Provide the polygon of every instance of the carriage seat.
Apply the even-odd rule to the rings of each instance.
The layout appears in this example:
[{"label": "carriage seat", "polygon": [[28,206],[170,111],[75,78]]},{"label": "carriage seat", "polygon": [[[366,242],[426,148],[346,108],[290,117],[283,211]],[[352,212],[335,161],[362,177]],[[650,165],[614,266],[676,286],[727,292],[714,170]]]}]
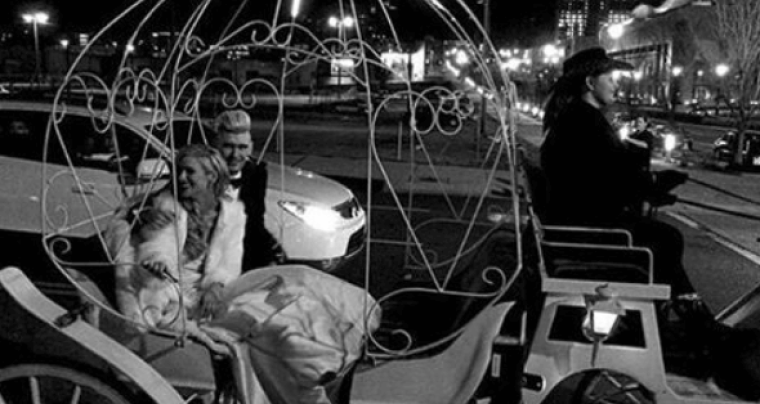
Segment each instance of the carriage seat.
[{"label": "carriage seat", "polygon": [[543,225],[542,220],[546,212],[547,185],[545,175],[539,166],[523,158],[521,164],[524,182],[523,188],[528,205],[531,231],[544,262],[545,268],[548,276],[565,279],[596,280],[636,283],[653,283],[653,257],[651,251],[645,248],[633,246],[632,236],[629,231],[622,229]]},{"label": "carriage seat", "polygon": [[[133,324],[115,314],[115,304],[104,291],[114,290],[113,277],[87,274],[82,269],[66,268],[81,289],[79,293],[81,300],[91,305],[85,317],[88,322],[115,340],[128,348],[158,371],[184,398],[193,394],[210,395],[217,389],[216,374],[219,368],[212,357],[211,352],[203,345],[190,341],[182,341],[171,335],[141,330]],[[107,267],[97,269],[104,271],[113,270]]]}]

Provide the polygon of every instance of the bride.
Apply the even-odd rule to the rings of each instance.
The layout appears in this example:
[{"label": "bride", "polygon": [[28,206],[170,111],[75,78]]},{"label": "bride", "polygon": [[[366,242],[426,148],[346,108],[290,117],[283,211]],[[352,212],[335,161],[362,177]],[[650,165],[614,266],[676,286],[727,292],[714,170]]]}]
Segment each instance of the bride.
[{"label": "bride", "polygon": [[234,374],[241,401],[248,403],[329,403],[324,385],[346,372],[360,356],[366,334],[379,326],[379,311],[369,311],[375,302],[364,290],[333,276],[303,265],[288,265],[260,268],[240,276],[241,268],[244,213],[240,204],[224,194],[229,176],[219,152],[207,146],[191,145],[177,151],[176,181],[148,197],[142,206],[131,202],[118,213],[106,231],[108,246],[116,261],[117,285],[117,302],[120,311],[141,326],[183,330],[216,351],[231,354]]}]

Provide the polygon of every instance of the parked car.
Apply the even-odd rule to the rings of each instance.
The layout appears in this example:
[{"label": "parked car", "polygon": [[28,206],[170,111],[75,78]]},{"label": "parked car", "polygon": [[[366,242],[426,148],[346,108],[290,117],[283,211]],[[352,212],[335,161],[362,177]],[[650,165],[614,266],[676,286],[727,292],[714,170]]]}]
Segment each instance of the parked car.
[{"label": "parked car", "polygon": [[[737,132],[730,129],[713,142],[713,148],[712,155],[714,160],[725,163],[732,163],[734,158],[734,152],[737,139]],[[742,148],[742,166],[747,167],[760,168],[760,132],[746,131],[744,138],[744,144]]]},{"label": "parked car", "polygon": [[[94,112],[83,106],[67,105],[65,115],[61,116],[57,125],[51,125],[52,102],[0,100],[0,137],[3,141],[0,157],[0,227],[5,253],[0,256],[0,265],[29,265],[26,259],[41,258],[32,254],[18,254],[28,242],[40,244],[40,236],[60,233],[71,239],[90,239],[103,229],[112,212],[128,196],[155,187],[149,177],[166,172],[166,161],[170,155],[167,119],[149,108],[139,108],[114,114],[112,125],[107,126],[105,114]],[[332,270],[361,249],[365,240],[365,213],[353,193],[343,185],[315,173],[270,162],[268,191],[266,197],[265,225],[281,244],[289,260],[309,264],[325,270]],[[204,141],[212,129],[201,125],[186,116],[177,116],[171,123],[176,134],[193,134],[175,139],[175,144]],[[47,127],[51,128],[48,144],[45,140]]]}]

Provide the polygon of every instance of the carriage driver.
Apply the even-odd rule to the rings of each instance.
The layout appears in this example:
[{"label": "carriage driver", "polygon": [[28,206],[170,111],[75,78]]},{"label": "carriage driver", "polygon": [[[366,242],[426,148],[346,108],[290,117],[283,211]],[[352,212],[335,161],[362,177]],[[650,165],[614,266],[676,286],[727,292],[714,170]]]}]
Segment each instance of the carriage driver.
[{"label": "carriage driver", "polygon": [[231,176],[231,182],[227,194],[243,202],[247,216],[245,230],[243,264],[243,272],[251,269],[270,265],[284,261],[284,253],[279,243],[264,226],[265,198],[267,187],[268,175],[266,163],[253,161],[253,142],[251,134],[251,118],[244,110],[237,109],[225,111],[218,115],[215,121],[216,136],[211,141],[212,146],[219,150],[226,162]]}]

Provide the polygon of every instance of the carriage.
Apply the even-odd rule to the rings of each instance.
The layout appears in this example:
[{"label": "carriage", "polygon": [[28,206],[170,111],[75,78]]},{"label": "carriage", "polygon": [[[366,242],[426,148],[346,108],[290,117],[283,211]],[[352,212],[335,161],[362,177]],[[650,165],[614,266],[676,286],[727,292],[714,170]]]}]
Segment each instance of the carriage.
[{"label": "carriage", "polygon": [[[95,202],[110,205],[158,185],[178,141],[206,141],[202,124],[197,133],[173,134],[172,117],[180,113],[202,123],[220,109],[243,108],[252,111],[268,104],[261,157],[270,152],[286,165],[288,124],[298,106],[329,103],[346,115],[352,108],[351,96],[364,101],[357,113],[364,123],[365,161],[360,167],[367,191],[363,202],[368,219],[359,281],[377,300],[366,312],[383,309],[382,327],[366,337],[362,358],[322,381],[326,399],[333,403],[612,402],[742,402],[709,380],[674,374],[666,368],[654,304],[669,297],[669,287],[653,283],[651,252],[631,245],[630,235],[623,231],[543,226],[535,210],[539,177],[516,141],[516,93],[505,71],[493,67],[499,53],[487,39],[480,50],[460,20],[485,33],[463,1],[448,9],[435,0],[427,0],[426,10],[446,27],[473,61],[471,88],[413,87],[411,68],[393,69],[363,29],[341,30],[333,38],[298,17],[297,5],[278,0],[267,17],[241,21],[239,12],[214,21],[230,21],[211,34],[200,30],[216,2],[206,1],[192,11],[158,66],[138,66],[134,48],[172,6],[169,1],[137,1],[103,28],[72,65],[56,93],[47,128],[46,147],[66,146],[67,107],[79,96],[92,114],[91,125],[114,146],[106,168],[124,179],[113,193],[106,195],[69,158],[62,171],[45,166],[41,193],[41,240],[46,257],[67,283],[76,287],[71,305],[52,300],[29,279],[27,268],[8,267],[0,271],[1,326],[0,402],[157,403],[268,402],[243,395],[230,372],[231,358],[214,354],[183,332],[139,328],[114,309],[112,291],[113,258],[104,254],[101,233],[108,214],[95,214]],[[113,129],[117,114],[129,115],[147,105],[162,119],[164,153],[141,150],[146,161],[126,168]],[[441,177],[447,152],[463,148],[480,152],[481,142],[488,146],[470,169],[469,185],[482,178],[481,188],[456,198]],[[130,33],[111,81],[78,68],[113,32]],[[276,77],[232,74],[236,59],[251,54],[269,56],[280,70]],[[373,289],[373,271],[394,253],[406,270],[401,283],[380,291]],[[392,239],[373,230],[373,210],[392,209],[398,216],[402,235]],[[431,182],[445,214],[425,216],[415,193],[427,185]],[[430,337],[408,321],[416,306],[430,311],[415,318],[445,317],[445,325]],[[297,94],[303,77],[316,77],[327,69],[326,81],[337,79],[327,94]],[[77,206],[66,206],[52,193],[63,177],[78,193]],[[388,26],[391,49],[403,50],[385,2],[375,5]],[[354,1],[330,4],[343,17],[362,22]],[[392,178],[391,166],[408,169],[407,186],[403,191]],[[387,205],[380,207],[372,184],[379,182],[386,191]],[[90,213],[82,222],[72,223],[68,212]],[[470,99],[482,102],[479,122]],[[379,90],[380,77],[397,85]],[[412,66],[409,52],[401,64]],[[443,244],[432,235],[446,233]],[[427,119],[414,118],[423,109]]]}]

